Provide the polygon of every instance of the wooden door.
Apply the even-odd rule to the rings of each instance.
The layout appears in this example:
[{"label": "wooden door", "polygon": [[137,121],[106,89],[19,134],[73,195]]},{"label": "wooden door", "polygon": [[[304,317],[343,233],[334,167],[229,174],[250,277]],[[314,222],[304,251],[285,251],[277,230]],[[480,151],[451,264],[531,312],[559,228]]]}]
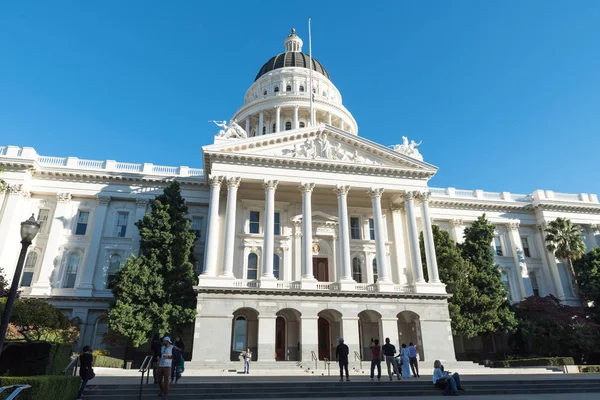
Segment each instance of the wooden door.
[{"label": "wooden door", "polygon": [[319,317],[318,322],[318,356],[320,360],[327,359],[331,360],[330,347],[330,324],[325,318]]},{"label": "wooden door", "polygon": [[286,361],[286,322],[283,317],[279,316],[276,319],[275,347],[276,357],[277,361]]},{"label": "wooden door", "polygon": [[328,262],[328,258],[318,257],[313,257],[313,275],[317,281],[322,282],[329,282]]}]

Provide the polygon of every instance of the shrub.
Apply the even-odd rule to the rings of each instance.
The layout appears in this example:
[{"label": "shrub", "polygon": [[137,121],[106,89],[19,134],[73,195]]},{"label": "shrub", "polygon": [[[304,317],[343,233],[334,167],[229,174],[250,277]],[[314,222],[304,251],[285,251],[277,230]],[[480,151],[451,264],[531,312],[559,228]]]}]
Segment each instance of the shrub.
[{"label": "shrub", "polygon": [[93,350],[92,355],[95,356],[108,356],[110,354],[109,350]]},{"label": "shrub", "polygon": [[[80,377],[64,376],[31,376],[27,377],[0,377],[0,383],[3,387],[18,384],[26,384],[31,385],[31,388],[23,390],[18,396],[18,400],[71,400],[76,398],[81,381]],[[0,399],[4,399],[9,395],[2,393]]]},{"label": "shrub", "polygon": [[600,365],[590,365],[586,366],[579,366],[579,372],[582,373],[600,373]]},{"label": "shrub", "polygon": [[491,364],[493,368],[505,368],[518,367],[541,366],[543,367],[550,366],[575,365],[573,357],[555,357],[553,358],[541,358],[519,359],[499,361],[495,361]]},{"label": "shrub", "polygon": [[60,375],[62,371],[70,362],[72,351],[71,345],[65,344],[53,344],[45,342],[38,342],[24,343],[11,343],[11,345],[5,348],[0,357],[0,374],[6,374],[14,376]]},{"label": "shrub", "polygon": [[116,358],[102,355],[97,355],[99,356],[94,356],[93,365],[95,367],[120,368],[124,367],[123,366],[123,360],[121,359]]}]

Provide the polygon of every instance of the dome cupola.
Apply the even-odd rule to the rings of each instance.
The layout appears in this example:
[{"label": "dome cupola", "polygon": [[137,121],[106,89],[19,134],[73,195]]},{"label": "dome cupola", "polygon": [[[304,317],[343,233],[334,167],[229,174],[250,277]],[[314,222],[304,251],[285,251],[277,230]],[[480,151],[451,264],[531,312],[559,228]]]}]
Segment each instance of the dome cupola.
[{"label": "dome cupola", "polygon": [[303,42],[300,37],[297,36],[293,27],[290,34],[284,41],[285,51],[288,52],[302,52],[302,48]]}]

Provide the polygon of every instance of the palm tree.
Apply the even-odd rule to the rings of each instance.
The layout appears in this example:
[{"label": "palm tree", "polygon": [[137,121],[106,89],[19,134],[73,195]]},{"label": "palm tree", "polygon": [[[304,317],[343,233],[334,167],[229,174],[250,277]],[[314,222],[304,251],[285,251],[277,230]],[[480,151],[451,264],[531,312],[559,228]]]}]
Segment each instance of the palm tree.
[{"label": "palm tree", "polygon": [[568,219],[560,217],[549,223],[546,232],[546,237],[547,249],[559,259],[567,260],[576,293],[582,302],[582,308],[584,304],[579,294],[579,289],[577,281],[577,277],[573,265],[573,261],[582,257],[586,252],[586,247],[581,234],[580,227],[574,224]]}]

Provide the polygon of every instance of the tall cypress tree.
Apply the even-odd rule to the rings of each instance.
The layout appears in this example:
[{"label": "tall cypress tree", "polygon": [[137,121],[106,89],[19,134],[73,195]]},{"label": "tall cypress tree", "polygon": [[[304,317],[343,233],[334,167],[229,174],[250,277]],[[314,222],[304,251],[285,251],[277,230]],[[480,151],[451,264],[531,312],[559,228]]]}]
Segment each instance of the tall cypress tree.
[{"label": "tall cypress tree", "polygon": [[494,238],[494,227],[483,214],[473,224],[464,230],[464,241],[459,247],[463,258],[474,266],[473,272],[470,279],[477,291],[477,296],[465,307],[475,320],[478,335],[483,335],[500,331],[511,331],[515,329],[517,322],[507,299],[507,294],[502,281],[499,266],[495,264],[493,251],[491,245]]},{"label": "tall cypress tree", "polygon": [[112,289],[115,299],[109,310],[109,325],[111,329],[128,339],[137,347],[145,343],[154,331],[166,332],[178,325],[193,322],[196,312],[196,297],[193,287],[198,282],[193,267],[193,250],[195,234],[191,229],[191,221],[186,217],[187,207],[182,196],[179,183],[173,181],[151,203],[151,211],[136,223],[141,237],[139,256],[132,255],[117,273]]}]

